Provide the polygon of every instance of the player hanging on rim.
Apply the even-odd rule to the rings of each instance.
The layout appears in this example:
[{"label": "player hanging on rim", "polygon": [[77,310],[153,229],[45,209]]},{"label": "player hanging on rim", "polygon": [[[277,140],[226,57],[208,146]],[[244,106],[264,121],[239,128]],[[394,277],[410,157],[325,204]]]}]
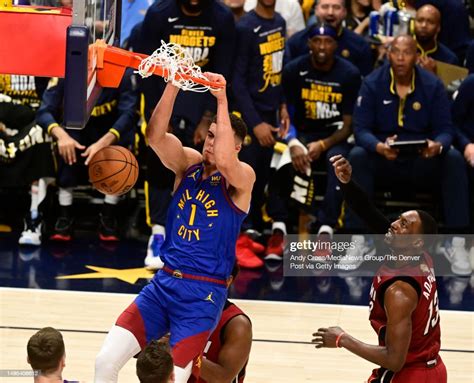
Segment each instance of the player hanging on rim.
[{"label": "player hanging on rim", "polygon": [[[246,131],[245,124],[235,116],[229,115],[225,90],[210,92],[217,98],[217,115],[208,132],[202,154],[193,149],[183,146],[175,136],[167,131],[178,89],[169,83],[154,111],[147,128],[147,137],[151,146],[165,165],[176,174],[173,199],[168,211],[166,239],[161,252],[165,266],[141,292],[135,300],[120,316],[108,334],[96,359],[95,382],[117,382],[119,369],[152,340],[161,338],[165,333],[170,332],[170,344],[175,365],[176,382],[186,382],[193,371],[200,370],[201,354],[212,331],[218,322],[227,297],[226,287],[235,259],[235,247],[241,224],[249,209],[252,189],[255,179],[255,174],[251,167],[237,159]],[[219,74],[205,73],[209,80],[225,85],[225,78]]]},{"label": "player hanging on rim", "polygon": [[[385,233],[385,241],[394,256],[398,256],[398,260],[383,265],[374,277],[370,293],[369,319],[379,338],[379,346],[366,344],[349,335],[339,327],[320,328],[313,336],[316,348],[327,347],[343,347],[357,355],[382,367],[374,370],[368,381],[372,383],[411,383],[426,382],[447,383],[446,368],[439,354],[440,346],[440,328],[437,287],[431,258],[425,251],[425,242],[430,234],[437,234],[437,222],[426,212],[419,210],[413,210],[402,213],[396,221],[390,223],[374,205],[360,187],[351,180],[352,168],[348,161],[340,155],[331,158],[336,175],[341,183],[346,203],[361,217],[374,233]],[[400,260],[400,255],[420,257],[420,262]]]}]

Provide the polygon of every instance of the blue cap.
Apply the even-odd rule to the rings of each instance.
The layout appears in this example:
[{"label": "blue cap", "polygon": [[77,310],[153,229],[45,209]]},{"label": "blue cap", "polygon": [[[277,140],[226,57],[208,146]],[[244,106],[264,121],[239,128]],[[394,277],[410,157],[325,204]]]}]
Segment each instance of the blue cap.
[{"label": "blue cap", "polygon": [[308,38],[311,39],[316,36],[327,36],[331,37],[336,40],[337,40],[337,30],[328,24],[321,23],[317,23],[310,29]]}]

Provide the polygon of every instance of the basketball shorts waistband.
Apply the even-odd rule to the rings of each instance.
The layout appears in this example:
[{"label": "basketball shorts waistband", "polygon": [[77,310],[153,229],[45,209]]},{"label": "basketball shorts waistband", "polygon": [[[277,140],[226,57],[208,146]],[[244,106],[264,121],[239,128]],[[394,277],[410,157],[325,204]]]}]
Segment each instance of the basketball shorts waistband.
[{"label": "basketball shorts waistband", "polygon": [[174,270],[166,265],[161,269],[165,272],[175,278],[180,279],[187,279],[200,281],[213,283],[216,284],[227,287],[228,283],[228,281],[223,279],[221,279],[205,276],[189,274],[190,273],[185,273],[177,269]]},{"label": "basketball shorts waistband", "polygon": [[440,362],[441,364],[441,359],[439,355],[434,358],[425,362],[421,361],[417,362],[409,363],[404,366],[404,368],[414,368],[412,367],[419,368],[432,368],[436,367]]}]

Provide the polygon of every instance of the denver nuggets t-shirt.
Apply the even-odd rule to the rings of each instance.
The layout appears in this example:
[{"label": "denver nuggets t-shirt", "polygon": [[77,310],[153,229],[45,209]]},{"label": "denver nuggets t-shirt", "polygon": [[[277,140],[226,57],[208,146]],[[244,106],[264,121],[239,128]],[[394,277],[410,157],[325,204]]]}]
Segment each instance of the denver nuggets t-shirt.
[{"label": "denver nuggets t-shirt", "polygon": [[262,122],[258,112],[271,112],[277,110],[281,103],[283,94],[281,84],[283,63],[285,48],[286,25],[284,19],[277,13],[270,19],[260,17],[254,10],[241,17],[237,25],[237,35],[238,45],[233,82],[234,94],[237,106],[248,126],[252,128]]}]

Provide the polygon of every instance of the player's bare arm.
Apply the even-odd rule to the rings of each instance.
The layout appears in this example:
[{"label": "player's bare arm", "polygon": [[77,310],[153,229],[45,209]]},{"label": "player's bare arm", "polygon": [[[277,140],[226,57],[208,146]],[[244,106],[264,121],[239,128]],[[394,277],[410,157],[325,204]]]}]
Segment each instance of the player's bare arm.
[{"label": "player's bare arm", "polygon": [[[251,191],[256,178],[255,173],[251,167],[238,159],[238,152],[233,130],[232,131],[228,110],[228,105],[225,90],[211,91],[211,93],[216,97],[217,101],[216,133],[214,144],[214,154],[217,168],[235,190],[232,196],[233,201],[242,211],[248,211],[250,205]],[[205,73],[210,81],[214,81],[225,85],[226,81],[222,75],[210,73]]]},{"label": "player's bare arm", "polygon": [[172,113],[175,100],[178,93],[179,89],[170,83],[168,83],[163,94],[154,111],[146,129],[146,134],[149,144],[158,156],[165,166],[175,173],[178,179],[181,177],[189,166],[198,163],[202,160],[202,155],[194,149],[184,147],[177,137],[172,134],[167,132]]},{"label": "player's bare arm", "polygon": [[218,364],[203,358],[201,370],[201,378],[205,380],[209,383],[216,383],[214,382],[225,383],[230,382],[234,379],[244,366],[249,357],[252,340],[252,327],[248,318],[243,315],[238,315],[230,320],[226,326],[221,349],[218,358]]},{"label": "player's bare arm", "polygon": [[387,318],[387,324],[385,340],[385,346],[369,345],[358,340],[345,332],[339,327],[320,328],[317,332],[313,334],[314,338],[311,342],[316,344],[316,348],[331,347],[343,347],[355,354],[371,362],[395,372],[400,371],[405,363],[406,357],[411,340],[412,326],[411,316],[417,305],[418,301],[418,296],[414,288],[406,282],[400,281],[396,281],[387,289],[384,295],[384,305]]}]

